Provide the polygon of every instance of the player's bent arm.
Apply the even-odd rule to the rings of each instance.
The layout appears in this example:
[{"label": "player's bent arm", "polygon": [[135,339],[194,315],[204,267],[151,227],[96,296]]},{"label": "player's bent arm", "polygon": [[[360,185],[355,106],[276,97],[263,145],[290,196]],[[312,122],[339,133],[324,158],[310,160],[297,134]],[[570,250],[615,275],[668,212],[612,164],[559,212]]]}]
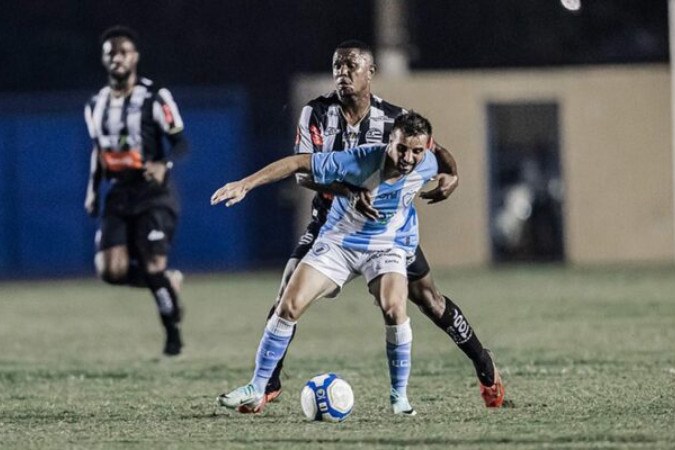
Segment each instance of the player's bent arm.
[{"label": "player's bent arm", "polygon": [[84,206],[87,213],[91,216],[96,216],[98,213],[98,193],[100,184],[102,177],[102,169],[99,157],[99,150],[95,145],[92,150],[90,162],[90,171]]},{"label": "player's bent arm", "polygon": [[421,198],[429,200],[429,204],[440,202],[448,198],[457,187],[459,182],[457,165],[456,161],[451,152],[438,144],[434,143],[431,149],[437,160],[439,172],[436,178],[438,183],[437,187],[420,195]]},{"label": "player's bent arm", "polygon": [[231,206],[241,201],[250,190],[263,185],[270,184],[283,179],[295,173],[309,173],[311,170],[311,154],[300,154],[283,158],[272,163],[255,173],[241,180],[229,183],[214,192],[211,198],[211,204],[214,205],[227,200],[226,206]]},{"label": "player's bent arm", "polygon": [[455,176],[458,176],[458,172],[456,160],[450,151],[435,142],[431,149],[432,152],[436,157],[438,164],[438,169],[439,173],[444,173]]}]

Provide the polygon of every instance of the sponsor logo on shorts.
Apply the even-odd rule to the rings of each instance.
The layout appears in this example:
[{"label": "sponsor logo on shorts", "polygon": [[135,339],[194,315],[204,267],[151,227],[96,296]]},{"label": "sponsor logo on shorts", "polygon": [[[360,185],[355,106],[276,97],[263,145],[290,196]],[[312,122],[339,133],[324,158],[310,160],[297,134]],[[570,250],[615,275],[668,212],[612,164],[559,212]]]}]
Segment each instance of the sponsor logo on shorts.
[{"label": "sponsor logo on shorts", "polygon": [[411,256],[407,256],[406,259],[406,266],[410,266],[411,264],[415,262],[416,258],[416,255],[414,254]]},{"label": "sponsor logo on shorts", "polygon": [[153,230],[148,234],[147,239],[150,241],[159,241],[165,238],[165,234],[163,231],[159,230]]}]

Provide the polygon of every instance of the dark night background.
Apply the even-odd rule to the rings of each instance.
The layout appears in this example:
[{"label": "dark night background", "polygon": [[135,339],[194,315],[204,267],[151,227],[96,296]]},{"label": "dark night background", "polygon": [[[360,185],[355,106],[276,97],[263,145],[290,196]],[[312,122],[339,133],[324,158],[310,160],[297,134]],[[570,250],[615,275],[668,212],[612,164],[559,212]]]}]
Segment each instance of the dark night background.
[{"label": "dark night background", "polygon": [[[265,98],[267,113],[279,110],[285,104],[289,77],[296,72],[327,72],[333,47],[346,38],[358,38],[374,45],[374,2],[361,0],[324,1],[310,0],[146,1],[4,0],[0,23],[0,59],[3,63],[0,79],[0,92],[13,92],[81,89],[96,90],[105,80],[99,61],[99,34],[108,26],[119,23],[134,27],[141,36],[141,72],[168,85],[215,85],[235,83],[245,86],[257,98]],[[667,0],[597,0],[584,2],[581,11],[574,13],[565,10],[557,0],[414,0],[407,1],[412,69],[441,69],[653,62],[668,61]]]},{"label": "dark night background", "polygon": [[[251,145],[258,149],[276,148],[292,140],[295,119],[288,106],[291,76],[302,72],[329,73],[333,48],[344,39],[356,38],[376,45],[374,0],[306,0],[150,1],[4,0],[0,17],[0,97],[30,94],[33,98],[61,92],[94,93],[107,81],[100,63],[99,34],[109,26],[122,23],[140,32],[140,73],[174,90],[181,87],[225,86],[244,92],[250,105]],[[668,62],[668,42],[667,0],[586,0],[578,13],[565,10],[558,0],[407,0],[409,47],[412,70],[464,69],[555,66],[589,64],[624,64]],[[287,213],[272,196],[263,207],[270,212],[270,220],[259,224],[258,233],[292,234],[274,216]],[[284,257],[292,242],[287,242],[257,250],[259,260],[270,261]],[[268,162],[274,154],[256,151],[251,153],[251,168]]]}]

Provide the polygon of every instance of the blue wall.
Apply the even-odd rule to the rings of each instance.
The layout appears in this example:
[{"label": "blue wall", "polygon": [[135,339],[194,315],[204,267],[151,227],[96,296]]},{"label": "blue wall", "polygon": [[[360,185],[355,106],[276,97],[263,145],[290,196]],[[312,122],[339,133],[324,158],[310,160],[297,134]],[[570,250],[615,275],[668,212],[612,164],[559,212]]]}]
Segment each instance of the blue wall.
[{"label": "blue wall", "polygon": [[[85,214],[83,208],[91,145],[82,116],[83,106],[90,93],[71,93],[0,97],[0,277],[55,276],[93,273],[94,235],[97,223]],[[254,195],[234,208],[214,208],[209,205],[210,194],[224,182],[239,178],[253,169],[250,154],[252,146],[248,98],[240,89],[172,89],[182,112],[191,149],[187,156],[176,162],[173,175],[180,193],[182,212],[171,258],[172,265],[189,270],[246,269],[256,266],[256,254],[262,240],[248,231],[256,213],[267,206],[258,205]]]}]

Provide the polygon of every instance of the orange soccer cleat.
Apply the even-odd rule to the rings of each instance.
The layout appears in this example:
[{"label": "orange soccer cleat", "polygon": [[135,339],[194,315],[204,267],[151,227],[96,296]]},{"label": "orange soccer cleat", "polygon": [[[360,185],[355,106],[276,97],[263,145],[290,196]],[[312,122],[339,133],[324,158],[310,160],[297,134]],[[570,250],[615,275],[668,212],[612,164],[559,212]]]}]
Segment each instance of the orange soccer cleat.
[{"label": "orange soccer cleat", "polygon": [[498,408],[502,406],[504,402],[505,390],[500,374],[493,362],[494,372],[494,383],[491,387],[486,386],[479,382],[480,392],[487,408]]}]

